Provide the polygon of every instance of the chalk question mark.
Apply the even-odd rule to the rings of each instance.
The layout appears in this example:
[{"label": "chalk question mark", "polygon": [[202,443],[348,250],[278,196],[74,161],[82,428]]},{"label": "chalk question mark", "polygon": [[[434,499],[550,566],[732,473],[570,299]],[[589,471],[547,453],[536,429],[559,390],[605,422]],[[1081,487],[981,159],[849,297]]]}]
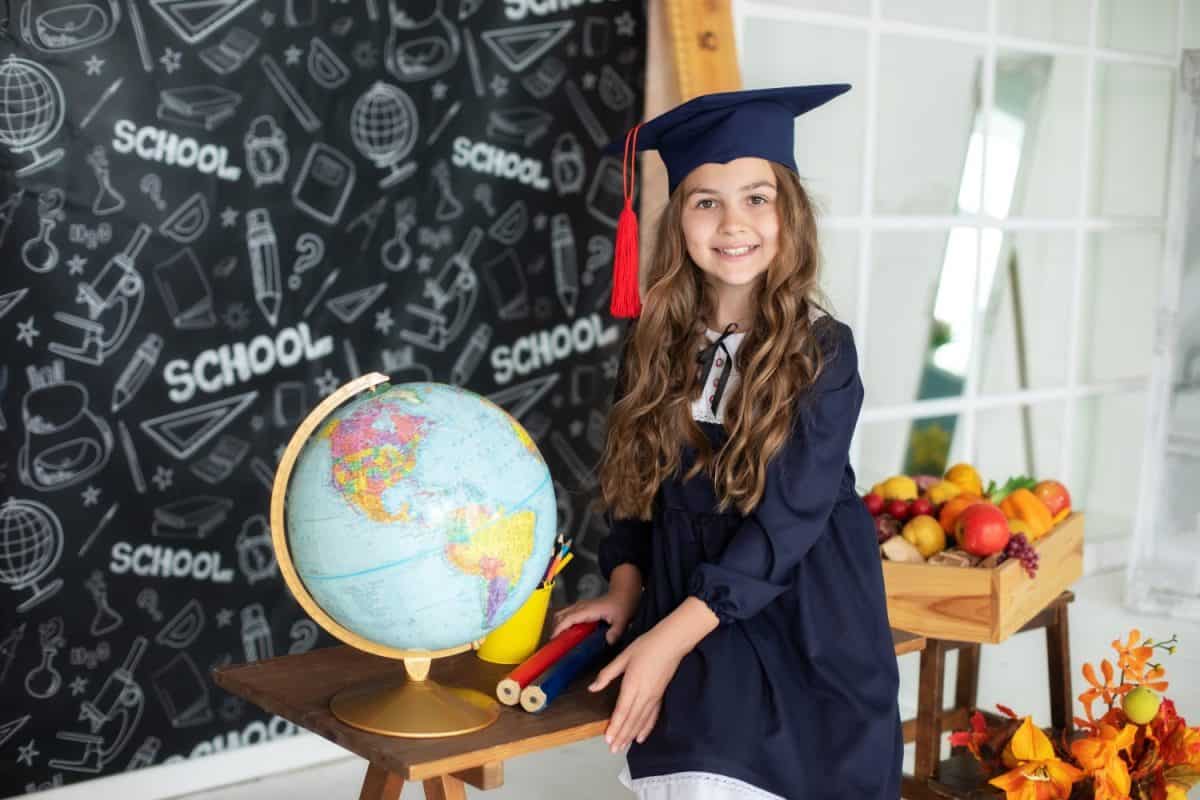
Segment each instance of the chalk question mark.
[{"label": "chalk question mark", "polygon": [[289,649],[289,654],[293,655],[308,652],[315,644],[317,640],[317,629],[315,624],[308,620],[297,620],[290,629],[290,635],[293,641]]},{"label": "chalk question mark", "polygon": [[323,259],[325,248],[323,240],[317,235],[313,233],[303,233],[297,240],[295,244],[295,250],[300,254],[293,264],[293,273],[299,275],[317,265]]},{"label": "chalk question mark", "polygon": [[142,177],[139,183],[140,190],[149,197],[159,211],[163,211],[167,205],[161,196],[162,184],[160,177],[153,173],[148,173]]}]

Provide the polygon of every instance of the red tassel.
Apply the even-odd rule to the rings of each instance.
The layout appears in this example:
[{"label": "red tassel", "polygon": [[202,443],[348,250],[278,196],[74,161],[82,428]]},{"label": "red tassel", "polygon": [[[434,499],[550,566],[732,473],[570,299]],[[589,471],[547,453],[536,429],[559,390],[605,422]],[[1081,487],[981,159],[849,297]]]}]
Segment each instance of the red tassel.
[{"label": "red tassel", "polygon": [[616,237],[612,291],[610,306],[610,311],[613,316],[619,318],[638,318],[641,308],[639,293],[639,234],[637,217],[632,208],[631,198],[627,198],[619,217]]},{"label": "red tassel", "polygon": [[641,308],[639,293],[639,249],[638,220],[632,206],[636,160],[636,139],[640,123],[627,134],[623,164],[623,185],[624,205],[619,217],[616,236],[610,312],[616,318],[638,318]]}]

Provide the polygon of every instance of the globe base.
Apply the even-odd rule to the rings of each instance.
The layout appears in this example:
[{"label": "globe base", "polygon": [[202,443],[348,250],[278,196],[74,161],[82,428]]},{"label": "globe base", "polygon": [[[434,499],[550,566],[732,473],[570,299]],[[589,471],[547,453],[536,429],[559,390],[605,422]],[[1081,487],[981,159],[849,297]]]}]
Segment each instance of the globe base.
[{"label": "globe base", "polygon": [[443,686],[431,680],[410,677],[391,679],[348,688],[335,695],[330,702],[330,712],[342,722],[356,728],[378,734],[404,738],[435,738],[466,734],[483,729],[496,721],[500,714],[500,706],[494,699],[482,692],[471,689]]}]

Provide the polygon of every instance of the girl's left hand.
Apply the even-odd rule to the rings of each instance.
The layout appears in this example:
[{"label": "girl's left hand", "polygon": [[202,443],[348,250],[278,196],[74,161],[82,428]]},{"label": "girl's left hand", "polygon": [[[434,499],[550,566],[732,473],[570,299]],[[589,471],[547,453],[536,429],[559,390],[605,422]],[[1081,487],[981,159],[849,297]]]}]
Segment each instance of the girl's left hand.
[{"label": "girl's left hand", "polygon": [[600,691],[620,675],[624,674],[616,707],[605,734],[606,741],[614,753],[627,746],[635,738],[640,744],[648,736],[657,720],[663,695],[686,651],[661,627],[656,626],[640,636],[599,672],[595,681],[588,687],[591,692]]}]

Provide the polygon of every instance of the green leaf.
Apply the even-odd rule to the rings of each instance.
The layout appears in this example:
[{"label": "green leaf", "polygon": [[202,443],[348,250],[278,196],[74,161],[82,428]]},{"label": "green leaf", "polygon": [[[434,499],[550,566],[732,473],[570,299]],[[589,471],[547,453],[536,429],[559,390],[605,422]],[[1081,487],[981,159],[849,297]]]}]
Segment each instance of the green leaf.
[{"label": "green leaf", "polygon": [[1000,489],[995,489],[995,482],[990,480],[986,494],[989,499],[994,503],[998,504],[1010,494],[1014,491],[1020,488],[1033,489],[1037,483],[1036,479],[1024,475],[1010,477]]},{"label": "green leaf", "polygon": [[1190,789],[1200,783],[1200,768],[1185,764],[1171,767],[1163,771],[1163,776],[1166,781],[1180,786],[1186,789]]}]

